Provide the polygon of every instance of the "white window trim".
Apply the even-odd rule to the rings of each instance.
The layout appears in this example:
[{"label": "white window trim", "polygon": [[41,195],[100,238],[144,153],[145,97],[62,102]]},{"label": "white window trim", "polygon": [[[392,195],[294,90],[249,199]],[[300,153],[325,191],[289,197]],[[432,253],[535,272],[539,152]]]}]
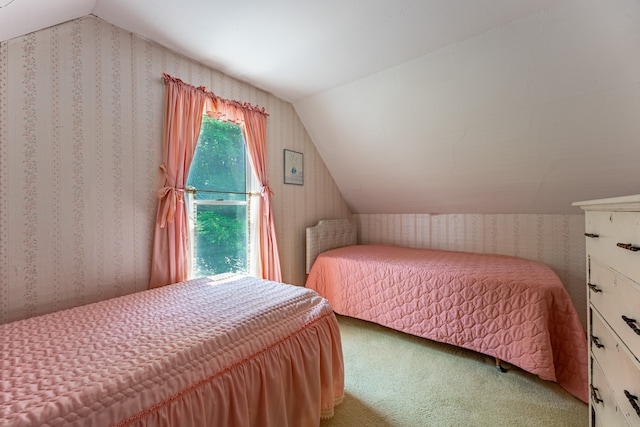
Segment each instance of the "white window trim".
[{"label": "white window trim", "polygon": [[259,184],[255,176],[252,163],[245,145],[245,150],[246,192],[247,196],[246,201],[228,200],[200,200],[193,196],[197,193],[197,189],[189,188],[185,191],[185,196],[187,219],[189,256],[187,261],[189,274],[189,278],[193,278],[193,255],[195,252],[196,231],[194,225],[196,216],[195,216],[197,205],[246,205],[248,210],[247,219],[247,242],[248,246],[247,251],[247,274],[257,277],[261,277],[262,272],[259,245],[259,240],[258,217],[262,200],[258,192]]}]

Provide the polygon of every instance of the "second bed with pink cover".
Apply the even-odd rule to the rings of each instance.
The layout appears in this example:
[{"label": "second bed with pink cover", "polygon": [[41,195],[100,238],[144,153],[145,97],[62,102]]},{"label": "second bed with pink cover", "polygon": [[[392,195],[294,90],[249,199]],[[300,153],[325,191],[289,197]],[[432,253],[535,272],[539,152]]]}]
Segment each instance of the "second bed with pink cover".
[{"label": "second bed with pink cover", "polygon": [[338,323],[328,302],[313,291],[299,287],[242,276],[214,276],[181,283],[11,323],[0,325],[0,426],[275,426],[318,426],[321,418],[332,415],[334,406],[342,400],[344,385],[342,351]]},{"label": "second bed with pink cover", "polygon": [[306,285],[328,299],[336,313],[372,322],[414,335],[462,347],[504,360],[544,379],[554,381],[581,400],[588,402],[587,346],[585,333],[570,297],[556,274],[547,266],[539,262],[508,256],[407,248],[387,245],[356,245],[321,252],[311,267]]}]

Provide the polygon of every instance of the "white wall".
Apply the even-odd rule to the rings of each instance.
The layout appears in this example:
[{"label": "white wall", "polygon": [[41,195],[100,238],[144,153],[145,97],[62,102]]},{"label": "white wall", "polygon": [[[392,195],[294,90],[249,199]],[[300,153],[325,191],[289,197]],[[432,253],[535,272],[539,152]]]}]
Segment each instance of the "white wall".
[{"label": "white wall", "polygon": [[503,25],[408,62],[296,102],[295,107],[354,213],[462,213],[581,214],[572,202],[637,193],[640,176],[640,120],[640,2],[636,0],[571,0],[556,2],[552,8]]}]

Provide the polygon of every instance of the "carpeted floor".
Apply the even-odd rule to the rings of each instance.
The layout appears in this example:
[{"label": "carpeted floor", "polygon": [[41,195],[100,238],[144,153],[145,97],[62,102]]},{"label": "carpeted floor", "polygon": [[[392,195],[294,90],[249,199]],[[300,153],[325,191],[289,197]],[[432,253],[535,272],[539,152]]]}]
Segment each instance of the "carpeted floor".
[{"label": "carpeted floor", "polygon": [[565,391],[555,383],[545,381],[516,367],[503,362],[506,373],[497,372],[493,358],[467,350],[407,335],[370,323],[339,315],[345,364],[345,400],[336,410],[333,418],[322,421],[321,427],[383,427],[462,426],[466,427],[529,426],[559,427],[588,426],[588,406]]}]

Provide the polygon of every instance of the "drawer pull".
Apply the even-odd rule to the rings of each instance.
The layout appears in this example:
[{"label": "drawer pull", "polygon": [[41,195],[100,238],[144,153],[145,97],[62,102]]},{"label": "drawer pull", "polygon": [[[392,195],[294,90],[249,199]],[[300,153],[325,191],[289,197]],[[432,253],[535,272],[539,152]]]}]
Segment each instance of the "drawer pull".
[{"label": "drawer pull", "polygon": [[588,283],[588,285],[589,289],[596,293],[602,292],[602,290],[601,289],[597,287],[597,285],[590,283]]},{"label": "drawer pull", "polygon": [[627,398],[637,414],[640,418],[640,406],[638,403],[638,397],[632,394],[628,391],[624,389],[624,393]]},{"label": "drawer pull", "polygon": [[603,401],[598,395],[598,388],[594,387],[592,383],[590,386],[591,390],[591,394],[592,400],[596,403],[602,403]]},{"label": "drawer pull", "polygon": [[640,247],[632,245],[633,244],[617,243],[617,246],[624,249],[635,252],[640,251]]},{"label": "drawer pull", "polygon": [[589,233],[585,233],[585,236],[591,238],[597,238],[600,236],[597,234]]},{"label": "drawer pull", "polygon": [[636,320],[628,317],[624,315],[621,315],[622,318],[627,324],[636,334],[640,335],[640,329],[636,324]]},{"label": "drawer pull", "polygon": [[598,348],[604,348],[605,346],[600,342],[598,337],[592,335],[591,338],[592,343]]}]

